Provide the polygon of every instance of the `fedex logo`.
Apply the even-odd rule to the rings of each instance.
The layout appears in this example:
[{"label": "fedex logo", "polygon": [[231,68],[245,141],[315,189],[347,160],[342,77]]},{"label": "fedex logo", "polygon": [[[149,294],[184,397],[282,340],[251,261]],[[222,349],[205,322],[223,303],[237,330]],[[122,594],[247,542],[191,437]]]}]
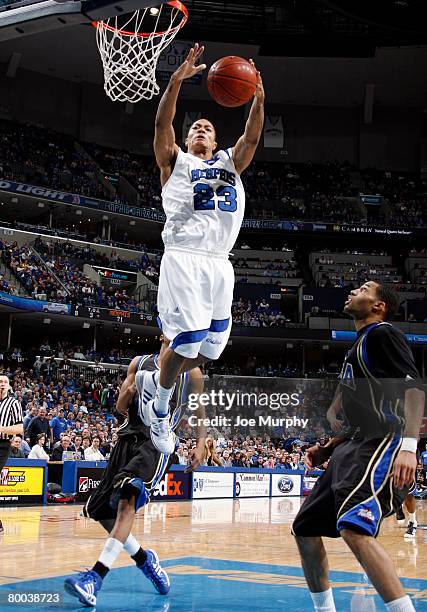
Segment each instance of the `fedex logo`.
[{"label": "fedex logo", "polygon": [[157,486],[153,492],[153,496],[167,497],[184,497],[183,485],[183,481],[177,478],[177,474],[172,473],[168,473]]}]

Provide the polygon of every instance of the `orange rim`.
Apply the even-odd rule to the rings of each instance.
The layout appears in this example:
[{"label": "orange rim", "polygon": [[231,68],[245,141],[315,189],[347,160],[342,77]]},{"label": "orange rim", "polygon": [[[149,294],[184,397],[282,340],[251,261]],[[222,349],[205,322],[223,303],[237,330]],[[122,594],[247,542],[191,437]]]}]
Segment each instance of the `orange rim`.
[{"label": "orange rim", "polygon": [[173,28],[161,32],[157,32],[153,34],[153,32],[143,33],[128,31],[115,28],[103,21],[92,21],[92,25],[96,28],[101,27],[117,33],[124,36],[138,36],[143,38],[147,38],[151,36],[157,37],[176,32],[184,26],[188,19],[189,14],[187,9],[183,3],[178,0],[171,0],[165,3],[171,6],[171,7],[176,8],[182,12],[183,16],[180,23]]}]

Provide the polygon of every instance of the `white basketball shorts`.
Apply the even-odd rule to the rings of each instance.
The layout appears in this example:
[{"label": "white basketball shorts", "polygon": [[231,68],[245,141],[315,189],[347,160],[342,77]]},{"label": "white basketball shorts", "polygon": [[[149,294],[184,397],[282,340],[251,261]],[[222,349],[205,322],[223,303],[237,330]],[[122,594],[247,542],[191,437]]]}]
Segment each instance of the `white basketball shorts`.
[{"label": "white basketball shorts", "polygon": [[171,342],[171,348],[179,354],[188,358],[195,358],[199,353],[211,360],[217,360],[227,344],[231,329],[231,309],[234,285],[234,271],[231,263],[226,256],[217,256],[188,251],[173,247],[168,247],[164,254],[161,262],[158,295],[159,324],[164,334]]}]

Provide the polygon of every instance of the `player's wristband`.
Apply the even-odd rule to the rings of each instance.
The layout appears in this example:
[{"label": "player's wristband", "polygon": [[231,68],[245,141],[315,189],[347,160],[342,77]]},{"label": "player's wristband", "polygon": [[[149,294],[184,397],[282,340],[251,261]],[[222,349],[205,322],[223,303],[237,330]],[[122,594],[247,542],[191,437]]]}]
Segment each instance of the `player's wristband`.
[{"label": "player's wristband", "polygon": [[401,449],[399,450],[410,452],[415,454],[417,450],[417,440],[414,438],[404,437],[402,441]]}]

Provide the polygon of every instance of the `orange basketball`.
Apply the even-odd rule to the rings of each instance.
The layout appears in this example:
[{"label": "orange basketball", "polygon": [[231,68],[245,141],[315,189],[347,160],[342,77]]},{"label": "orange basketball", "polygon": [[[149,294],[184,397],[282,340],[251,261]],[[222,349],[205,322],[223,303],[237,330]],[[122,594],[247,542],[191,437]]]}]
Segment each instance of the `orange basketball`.
[{"label": "orange basketball", "polygon": [[257,83],[257,73],[254,67],[245,59],[237,56],[227,56],[216,61],[209,70],[207,82],[209,92],[213,99],[219,104],[226,107],[236,107],[244,104],[250,100],[254,95]]}]

